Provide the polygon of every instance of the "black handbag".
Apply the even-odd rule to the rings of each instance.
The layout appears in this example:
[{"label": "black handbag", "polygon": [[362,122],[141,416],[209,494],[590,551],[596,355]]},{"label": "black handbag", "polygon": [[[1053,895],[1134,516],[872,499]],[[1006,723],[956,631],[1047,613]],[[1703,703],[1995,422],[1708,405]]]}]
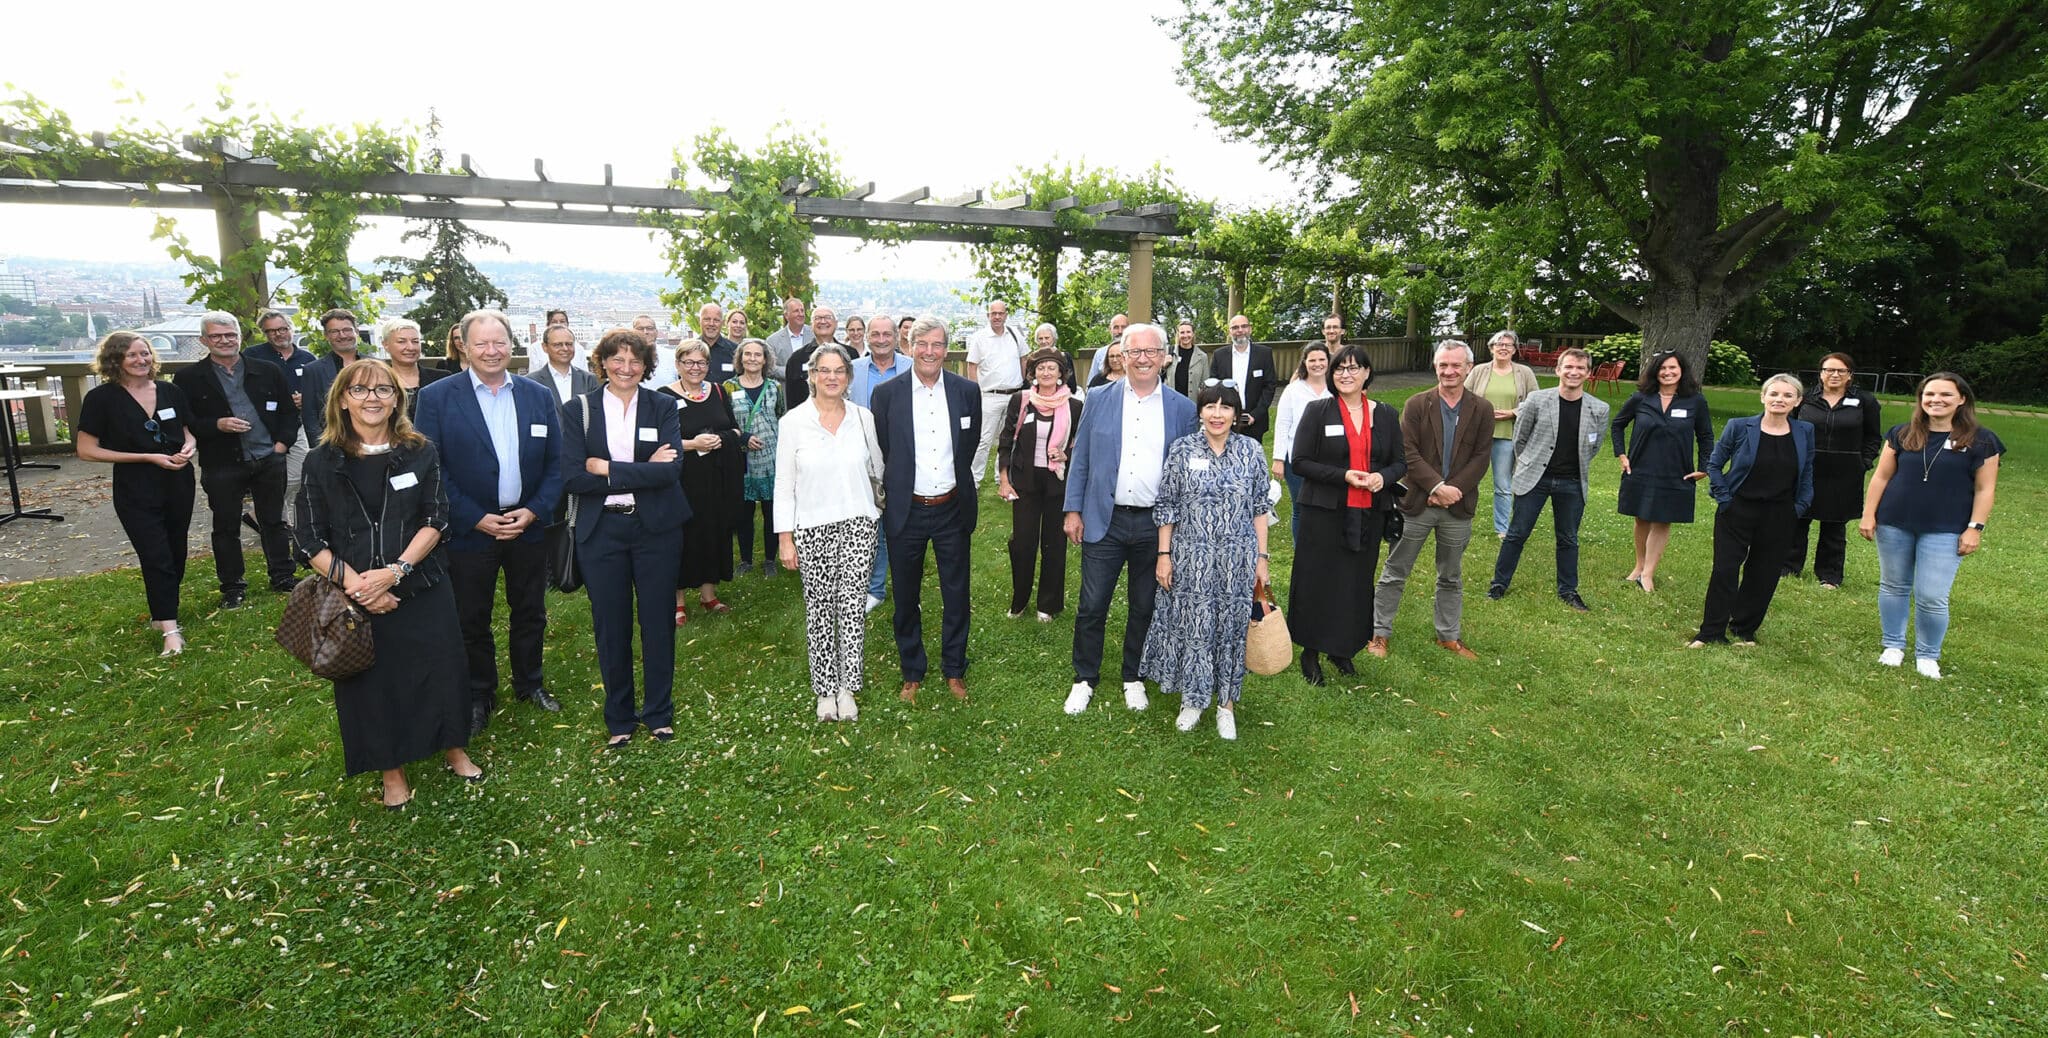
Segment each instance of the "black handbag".
[{"label": "black handbag", "polygon": [[1391,546],[1399,542],[1403,535],[1405,524],[1405,517],[1399,506],[1399,501],[1406,492],[1405,486],[1397,482],[1386,490],[1393,495],[1394,507],[1387,509],[1383,518],[1382,539],[1386,545]]},{"label": "black handbag", "polygon": [[[565,493],[564,518],[546,529],[544,536],[547,550],[547,580],[549,588],[564,593],[572,593],[582,589],[584,582],[576,561],[575,546],[575,527],[578,511],[579,495]],[[582,426],[587,450],[589,436],[590,408],[588,399],[582,399]]]}]

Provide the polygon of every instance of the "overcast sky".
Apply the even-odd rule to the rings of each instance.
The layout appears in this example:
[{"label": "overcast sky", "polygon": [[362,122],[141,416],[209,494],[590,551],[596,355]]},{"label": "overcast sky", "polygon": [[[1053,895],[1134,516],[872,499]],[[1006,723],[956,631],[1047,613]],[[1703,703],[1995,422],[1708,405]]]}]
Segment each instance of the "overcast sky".
[{"label": "overcast sky", "polygon": [[[990,185],[1018,168],[1056,160],[1137,173],[1159,161],[1187,191],[1230,205],[1267,205],[1295,196],[1293,179],[1264,165],[1253,145],[1227,141],[1175,79],[1179,49],[1153,18],[1179,10],[1175,0],[1041,0],[1007,8],[913,0],[890,3],[515,3],[494,8],[371,0],[335,6],[230,0],[193,7],[116,0],[104,3],[23,3],[8,12],[6,82],[68,112],[82,130],[107,127],[131,110],[147,121],[186,127],[230,75],[236,96],[316,123],[425,124],[429,105],[437,109],[450,155],[467,152],[486,176],[527,177],[540,157],[552,179],[600,181],[607,161],[620,184],[653,185],[667,176],[673,148],[720,124],[742,143],[762,140],[779,121],[825,138],[852,180],[875,180],[880,198],[928,185],[936,198]],[[34,255],[110,260],[164,258],[149,236],[151,213],[98,207],[0,205],[0,257]],[[618,270],[660,270],[665,265],[643,231],[491,224],[481,228],[512,243],[514,257]],[[972,270],[955,246],[915,245],[892,251],[822,238],[820,277],[969,276]],[[396,250],[400,221],[380,219],[357,242],[358,259]],[[175,213],[201,248],[214,242],[209,213]]]}]

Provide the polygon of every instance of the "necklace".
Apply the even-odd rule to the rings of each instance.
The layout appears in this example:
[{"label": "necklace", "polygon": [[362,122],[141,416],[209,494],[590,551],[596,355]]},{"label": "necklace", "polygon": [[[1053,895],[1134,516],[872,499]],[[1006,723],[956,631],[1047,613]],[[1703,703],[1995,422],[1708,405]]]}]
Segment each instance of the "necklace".
[{"label": "necklace", "polygon": [[382,443],[376,444],[364,443],[359,445],[360,451],[366,455],[377,455],[387,453],[392,449],[391,443]]}]

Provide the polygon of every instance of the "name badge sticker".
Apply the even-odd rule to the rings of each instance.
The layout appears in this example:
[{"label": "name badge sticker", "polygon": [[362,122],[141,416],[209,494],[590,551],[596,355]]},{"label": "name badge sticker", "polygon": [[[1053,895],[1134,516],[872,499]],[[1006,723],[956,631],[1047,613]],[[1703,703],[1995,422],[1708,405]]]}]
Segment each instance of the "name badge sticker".
[{"label": "name badge sticker", "polygon": [[1673,408],[1670,412],[1670,417],[1675,418],[1685,418],[1689,417],[1689,409],[1683,408]]},{"label": "name badge sticker", "polygon": [[1586,434],[1588,444],[1597,444],[1601,435],[1596,432]]},{"label": "name badge sticker", "polygon": [[1210,469],[1211,463],[1209,459],[1201,458],[1189,458],[1188,465],[1189,470],[1195,472],[1204,472]]},{"label": "name badge sticker", "polygon": [[305,368],[302,366],[300,366],[295,369],[295,374],[301,376],[303,375]]},{"label": "name badge sticker", "polygon": [[411,472],[406,472],[391,476],[389,482],[392,490],[404,490],[418,485],[418,478],[416,474]]},{"label": "name badge sticker", "polygon": [[730,363],[723,363],[719,366],[722,371],[729,372],[733,371],[733,365]]},{"label": "name badge sticker", "polygon": [[547,426],[543,423],[535,423],[530,426],[530,436],[536,438],[545,438],[547,435]]},{"label": "name badge sticker", "polygon": [[1329,424],[1324,426],[1324,435],[1330,437],[1337,437],[1345,435],[1344,429],[1341,424]]},{"label": "name badge sticker", "polygon": [[658,429],[647,427],[642,427],[637,430],[639,442],[656,442]]},{"label": "name badge sticker", "polygon": [[1027,413],[1022,420],[1022,424],[1035,424],[1037,419],[1035,414]]},{"label": "name badge sticker", "polygon": [[276,411],[279,403],[275,400],[265,401],[265,411]]},{"label": "name badge sticker", "polygon": [[1262,369],[1254,369],[1251,373],[1251,377],[1255,378],[1262,377],[1264,373]]},{"label": "name badge sticker", "polygon": [[173,408],[162,408],[157,411],[157,417],[161,420],[170,420],[177,418],[177,411]]},{"label": "name badge sticker", "polygon": [[963,430],[969,429],[971,425],[971,416],[962,416],[959,420],[959,428]]},{"label": "name badge sticker", "polygon": [[1849,397],[1843,401],[1843,405],[1846,406],[1860,407],[1860,398]]}]

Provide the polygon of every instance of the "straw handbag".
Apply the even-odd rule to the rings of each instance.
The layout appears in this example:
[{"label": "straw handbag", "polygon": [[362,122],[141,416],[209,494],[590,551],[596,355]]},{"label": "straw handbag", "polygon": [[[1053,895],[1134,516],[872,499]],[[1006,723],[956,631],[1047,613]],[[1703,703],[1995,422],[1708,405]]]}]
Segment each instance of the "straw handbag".
[{"label": "straw handbag", "polygon": [[1293,662],[1293,645],[1285,617],[1273,599],[1269,585],[1261,579],[1255,587],[1253,617],[1249,625],[1246,649],[1246,666],[1253,673],[1269,676],[1284,672]]}]

